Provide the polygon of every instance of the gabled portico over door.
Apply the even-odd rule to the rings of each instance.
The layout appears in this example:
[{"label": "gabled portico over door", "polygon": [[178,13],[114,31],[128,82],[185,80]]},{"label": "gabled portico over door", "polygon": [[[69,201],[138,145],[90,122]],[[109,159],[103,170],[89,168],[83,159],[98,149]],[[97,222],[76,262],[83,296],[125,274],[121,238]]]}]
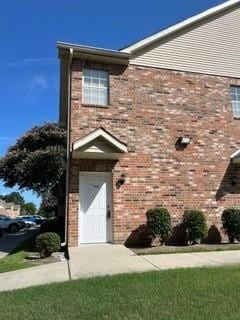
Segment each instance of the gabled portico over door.
[{"label": "gabled portico over door", "polygon": [[[79,179],[79,200],[78,223],[78,243],[80,244],[101,243],[112,242],[113,238],[112,231],[113,209],[112,198],[113,186],[112,169],[111,167],[104,168],[104,164],[109,160],[113,160],[112,163],[115,163],[127,150],[127,146],[111,134],[101,128],[99,128],[74,142],[72,148],[72,158],[82,163]],[[94,162],[94,165],[89,165]]]},{"label": "gabled portico over door", "polygon": [[105,130],[101,128],[98,128],[87,135],[77,140],[73,143],[72,150],[72,155],[73,159],[108,159],[106,160],[115,159],[119,159],[123,154],[127,152],[127,146]]}]

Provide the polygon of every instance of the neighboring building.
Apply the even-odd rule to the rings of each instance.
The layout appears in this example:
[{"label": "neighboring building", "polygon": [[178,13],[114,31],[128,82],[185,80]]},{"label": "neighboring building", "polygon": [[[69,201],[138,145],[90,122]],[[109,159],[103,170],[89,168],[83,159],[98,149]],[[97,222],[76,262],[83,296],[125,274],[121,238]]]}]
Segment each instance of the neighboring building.
[{"label": "neighboring building", "polygon": [[220,226],[222,212],[226,207],[240,206],[240,124],[240,1],[232,0],[142,40],[124,49],[117,51],[63,43],[58,43],[59,56],[61,60],[60,121],[68,129],[68,162],[69,168],[67,190],[68,240],[69,246],[77,246],[81,243],[111,242],[123,243],[135,229],[146,221],[146,210],[158,206],[164,206],[170,211],[173,223],[178,224],[186,208],[202,209],[206,213],[209,225]]},{"label": "neighboring building", "polygon": [[0,214],[3,214],[9,216],[9,217],[14,218],[20,215],[20,205],[17,205],[13,203],[9,202],[5,202],[5,201],[0,199]]}]

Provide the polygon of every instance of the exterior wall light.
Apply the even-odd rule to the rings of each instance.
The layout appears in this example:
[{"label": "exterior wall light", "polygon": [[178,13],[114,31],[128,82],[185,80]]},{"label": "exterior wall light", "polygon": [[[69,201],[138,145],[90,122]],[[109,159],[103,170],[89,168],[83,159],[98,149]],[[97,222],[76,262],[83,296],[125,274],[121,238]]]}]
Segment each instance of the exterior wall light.
[{"label": "exterior wall light", "polygon": [[183,150],[190,144],[191,140],[191,138],[187,136],[181,136],[183,137],[178,137],[177,142],[176,140],[175,146],[176,150],[182,151]]},{"label": "exterior wall light", "polygon": [[191,139],[189,138],[191,137],[180,137],[179,142],[180,140],[180,144],[184,145],[188,145],[189,144]]},{"label": "exterior wall light", "polygon": [[125,183],[126,179],[126,175],[125,174],[121,174],[120,178],[117,180],[116,185],[117,190],[118,189]]}]

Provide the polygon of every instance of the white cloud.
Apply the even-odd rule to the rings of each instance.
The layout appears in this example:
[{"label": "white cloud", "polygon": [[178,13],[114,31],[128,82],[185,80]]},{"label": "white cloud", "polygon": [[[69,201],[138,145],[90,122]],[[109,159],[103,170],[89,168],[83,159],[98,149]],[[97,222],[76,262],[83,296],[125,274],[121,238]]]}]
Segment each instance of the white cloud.
[{"label": "white cloud", "polygon": [[58,62],[58,60],[57,59],[49,58],[33,58],[31,59],[25,59],[18,61],[12,62],[0,63],[0,67],[10,67],[14,68],[19,67],[26,67],[32,65],[39,65],[44,66],[42,65],[57,64]]},{"label": "white cloud", "polygon": [[47,77],[46,76],[42,74],[39,74],[34,76],[30,86],[30,90],[33,91],[41,92],[46,90],[48,85]]},{"label": "white cloud", "polygon": [[0,136],[0,140],[13,140],[17,138],[12,137],[2,136]]}]

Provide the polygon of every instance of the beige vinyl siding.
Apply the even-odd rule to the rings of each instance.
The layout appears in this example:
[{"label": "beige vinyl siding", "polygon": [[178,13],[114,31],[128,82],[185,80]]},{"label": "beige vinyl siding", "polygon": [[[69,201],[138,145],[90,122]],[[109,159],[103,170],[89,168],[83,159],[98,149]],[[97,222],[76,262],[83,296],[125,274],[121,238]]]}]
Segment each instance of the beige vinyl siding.
[{"label": "beige vinyl siding", "polygon": [[178,70],[202,73],[235,77],[240,78],[240,5],[231,10],[208,20],[197,24],[189,29],[182,31],[165,40],[161,40],[150,47],[144,49],[133,56],[130,63],[145,66]]}]

